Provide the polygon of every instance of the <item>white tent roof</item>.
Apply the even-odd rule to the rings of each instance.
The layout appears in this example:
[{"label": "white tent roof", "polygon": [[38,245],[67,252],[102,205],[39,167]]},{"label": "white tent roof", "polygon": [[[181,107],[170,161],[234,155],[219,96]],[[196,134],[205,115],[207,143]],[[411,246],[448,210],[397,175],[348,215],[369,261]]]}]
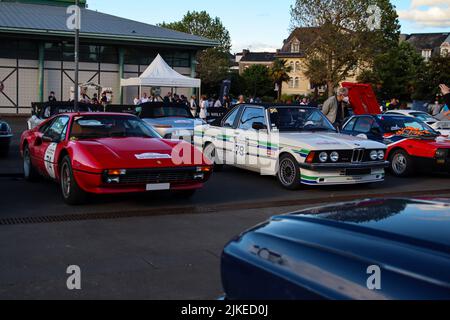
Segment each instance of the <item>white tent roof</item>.
[{"label": "white tent roof", "polygon": [[184,76],[180,74],[174,70],[166,63],[162,57],[158,53],[158,55],[150,65],[139,78],[121,79],[121,87],[128,86],[141,86],[164,87],[193,88],[200,88],[201,84],[201,80]]}]

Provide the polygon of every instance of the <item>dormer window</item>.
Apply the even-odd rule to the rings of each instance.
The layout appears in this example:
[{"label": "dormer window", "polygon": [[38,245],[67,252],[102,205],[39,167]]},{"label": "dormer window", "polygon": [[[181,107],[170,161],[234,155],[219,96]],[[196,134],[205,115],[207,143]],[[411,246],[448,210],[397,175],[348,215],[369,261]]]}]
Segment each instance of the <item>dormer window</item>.
[{"label": "dormer window", "polygon": [[291,43],[291,52],[294,53],[299,53],[300,51],[300,43],[297,41],[295,41]]},{"label": "dormer window", "polygon": [[422,57],[426,60],[424,61],[429,61],[431,57],[432,53],[432,50],[428,49],[426,50],[422,50]]}]

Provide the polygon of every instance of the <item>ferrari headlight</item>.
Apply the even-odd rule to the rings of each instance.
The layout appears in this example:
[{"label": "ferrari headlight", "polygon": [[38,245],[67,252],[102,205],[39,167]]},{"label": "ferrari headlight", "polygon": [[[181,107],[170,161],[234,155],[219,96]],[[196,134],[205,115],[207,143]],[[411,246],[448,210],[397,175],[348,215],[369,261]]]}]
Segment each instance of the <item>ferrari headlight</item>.
[{"label": "ferrari headlight", "polygon": [[319,155],[319,160],[324,163],[325,162],[328,160],[328,154],[325,152],[321,152]]},{"label": "ferrari headlight", "polygon": [[438,159],[445,159],[446,157],[446,150],[444,149],[438,149],[436,152],[435,157]]},{"label": "ferrari headlight", "polygon": [[378,151],[378,158],[379,160],[383,160],[385,156],[385,152],[383,150],[379,150],[381,151]]},{"label": "ferrari headlight", "polygon": [[332,162],[337,162],[339,159],[339,153],[335,151],[336,152],[332,152],[330,156],[330,158]]},{"label": "ferrari headlight", "polygon": [[375,161],[376,160],[378,159],[378,152],[375,150],[374,150],[370,152],[370,156],[371,160]]}]

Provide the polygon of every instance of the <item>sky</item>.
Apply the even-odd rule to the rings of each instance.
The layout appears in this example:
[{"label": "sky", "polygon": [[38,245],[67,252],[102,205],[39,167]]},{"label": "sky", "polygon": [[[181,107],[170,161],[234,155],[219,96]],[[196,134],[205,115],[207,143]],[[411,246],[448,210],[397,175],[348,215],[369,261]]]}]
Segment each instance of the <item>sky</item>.
[{"label": "sky", "polygon": [[[296,0],[231,0],[227,1],[219,0],[169,0],[165,1],[145,0],[87,0],[89,9],[98,11],[151,24],[156,24],[164,21],[169,22],[181,20],[186,11],[207,11],[211,16],[220,18],[230,33],[232,41],[232,52],[236,53],[246,49],[253,51],[274,51],[282,46],[283,40],[288,37],[291,25],[290,20],[290,7]],[[432,32],[450,32],[450,0],[390,0],[396,8],[399,15],[403,33]]]}]

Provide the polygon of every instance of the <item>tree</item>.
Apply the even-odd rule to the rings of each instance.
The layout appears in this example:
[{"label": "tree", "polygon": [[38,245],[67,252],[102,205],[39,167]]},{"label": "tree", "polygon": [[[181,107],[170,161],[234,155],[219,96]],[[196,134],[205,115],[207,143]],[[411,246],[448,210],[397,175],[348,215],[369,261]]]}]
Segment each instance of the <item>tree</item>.
[{"label": "tree", "polygon": [[361,73],[358,78],[358,81],[372,84],[379,99],[384,100],[390,99],[394,97],[404,100],[410,100],[412,88],[415,86],[419,72],[424,71],[425,65],[424,60],[408,42],[402,42],[386,52],[376,56],[372,68]]},{"label": "tree", "polygon": [[312,59],[306,60],[306,65],[305,76],[308,77],[312,88],[314,88],[314,98],[317,99],[319,94],[318,91],[319,87],[327,85],[326,80],[327,71],[326,67],[320,59],[310,58]]},{"label": "tree", "polygon": [[[400,28],[395,10],[388,0],[296,0],[295,4],[291,7],[292,27],[308,27],[311,35],[311,41],[304,47],[307,66],[323,65],[326,71],[324,79],[328,87],[328,92],[331,96],[334,90],[340,82],[356,73],[358,66],[366,65],[371,66],[376,55],[391,46],[398,42]],[[317,71],[308,67],[308,73],[312,75]],[[320,74],[324,70],[318,70]]]},{"label": "tree", "polygon": [[269,67],[262,65],[253,65],[243,71],[242,78],[245,85],[245,94],[250,96],[257,97],[269,96],[273,94],[273,84],[271,79],[269,75]]},{"label": "tree", "polygon": [[210,95],[218,94],[222,81],[228,77],[230,63],[227,54],[215,48],[211,48],[205,50],[198,53],[197,58],[198,63],[197,68],[197,75],[201,78],[202,82],[202,91]]},{"label": "tree", "polygon": [[423,63],[420,67],[414,79],[415,79],[413,87],[414,87],[413,98],[420,100],[429,100],[433,99],[436,95],[440,93],[439,84],[450,84],[450,56],[433,56],[428,63]]},{"label": "tree", "polygon": [[218,41],[219,45],[217,47],[204,50],[198,53],[196,59],[198,63],[196,71],[202,82],[203,91],[208,94],[213,94],[219,92],[221,81],[227,78],[230,65],[228,54],[231,48],[231,41],[229,32],[224,26],[218,17],[213,18],[205,11],[198,12],[194,11],[192,12],[188,11],[181,21],[169,23],[163,22],[159,26],[170,29],[195,35]]},{"label": "tree", "polygon": [[194,11],[192,12],[188,11],[181,21],[169,23],[163,22],[158,26],[182,32],[204,37],[209,39],[216,40],[221,44],[216,48],[223,52],[229,52],[231,48],[231,40],[229,32],[218,17],[213,18],[205,11],[198,12]]},{"label": "tree", "polygon": [[273,84],[277,85],[278,89],[278,101],[282,100],[281,99],[282,93],[282,85],[284,82],[288,82],[290,79],[289,73],[293,70],[292,69],[291,67],[287,65],[287,61],[283,59],[275,59],[272,66],[269,70],[269,75],[272,80]]}]

